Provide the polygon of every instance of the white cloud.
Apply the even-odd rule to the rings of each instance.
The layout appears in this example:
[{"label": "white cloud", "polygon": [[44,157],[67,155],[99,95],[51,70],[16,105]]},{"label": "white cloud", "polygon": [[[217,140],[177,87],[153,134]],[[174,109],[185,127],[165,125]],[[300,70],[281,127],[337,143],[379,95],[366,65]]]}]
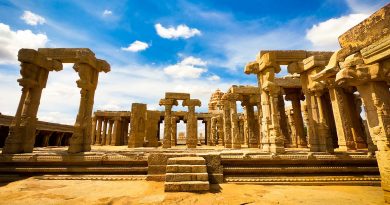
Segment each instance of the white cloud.
[{"label": "white cloud", "polygon": [[221,78],[217,75],[213,75],[207,78],[207,79],[211,81],[219,81],[220,79]]},{"label": "white cloud", "polygon": [[110,16],[113,14],[111,10],[106,10],[108,9],[104,10],[102,14],[104,18],[105,17]]},{"label": "white cloud", "polygon": [[336,50],[339,48],[338,37],[352,27],[356,25],[362,21],[370,15],[367,14],[349,14],[351,15],[344,16],[337,18],[333,18],[312,26],[306,33],[306,37],[313,45],[314,49],[329,50]]},{"label": "white cloud", "polygon": [[150,46],[147,43],[136,40],[137,41],[135,41],[126,48],[122,48],[124,47],[120,48],[125,51],[135,52],[142,51],[148,48]]},{"label": "white cloud", "polygon": [[158,35],[163,38],[170,39],[176,39],[180,38],[187,39],[197,35],[201,35],[201,33],[198,29],[194,28],[190,28],[186,25],[182,24],[177,26],[176,28],[171,26],[166,28],[159,23],[154,25]]},{"label": "white cloud", "polygon": [[26,24],[35,26],[39,24],[44,24],[46,22],[45,18],[37,14],[33,13],[30,11],[24,11],[23,15],[20,18],[25,21]]},{"label": "white cloud", "polygon": [[164,73],[174,78],[191,78],[195,79],[200,77],[201,74],[207,71],[207,69],[203,67],[206,66],[207,63],[201,59],[190,56],[184,59],[180,62],[174,65],[170,65],[164,68]]},{"label": "white cloud", "polygon": [[35,49],[41,47],[45,47],[48,40],[48,37],[44,34],[36,34],[29,30],[19,30],[15,31],[11,30],[9,26],[0,22],[0,64],[13,64],[17,63],[17,56],[19,49],[24,48],[31,48]]}]

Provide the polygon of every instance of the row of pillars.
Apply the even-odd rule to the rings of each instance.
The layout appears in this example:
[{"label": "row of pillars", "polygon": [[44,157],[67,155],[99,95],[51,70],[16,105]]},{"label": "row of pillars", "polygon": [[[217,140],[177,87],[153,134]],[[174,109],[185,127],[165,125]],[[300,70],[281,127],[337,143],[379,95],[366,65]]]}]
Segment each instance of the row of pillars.
[{"label": "row of pillars", "polygon": [[121,145],[125,142],[127,142],[128,130],[128,122],[125,120],[123,120],[119,117],[107,118],[98,116],[94,116],[93,118],[92,125],[92,140],[91,138],[92,144],[99,145]]}]

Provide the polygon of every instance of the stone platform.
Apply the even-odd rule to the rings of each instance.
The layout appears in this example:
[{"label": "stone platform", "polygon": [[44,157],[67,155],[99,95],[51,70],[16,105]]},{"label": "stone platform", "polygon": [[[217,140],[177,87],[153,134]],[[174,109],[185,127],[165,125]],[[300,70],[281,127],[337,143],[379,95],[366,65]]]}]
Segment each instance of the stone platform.
[{"label": "stone platform", "polygon": [[[35,148],[33,153],[17,154],[0,154],[0,180],[14,181],[24,177],[33,176],[38,179],[68,179],[107,180],[133,180],[166,181],[166,172],[172,172],[167,166],[169,159],[177,157],[202,157],[205,161],[205,168],[198,168],[207,171],[208,180],[210,184],[228,183],[282,184],[315,185],[380,185],[380,177],[376,158],[364,151],[346,152],[337,152],[330,154],[319,152],[312,153],[304,149],[287,149],[286,153],[277,155],[263,152],[256,148],[228,149],[203,146],[195,149],[188,149],[182,146],[167,149],[159,148],[128,148],[124,146],[93,146],[92,151],[81,154],[68,154],[65,147]],[[188,171],[188,168],[180,168],[180,172]],[[198,169],[193,166],[190,171]]]}]

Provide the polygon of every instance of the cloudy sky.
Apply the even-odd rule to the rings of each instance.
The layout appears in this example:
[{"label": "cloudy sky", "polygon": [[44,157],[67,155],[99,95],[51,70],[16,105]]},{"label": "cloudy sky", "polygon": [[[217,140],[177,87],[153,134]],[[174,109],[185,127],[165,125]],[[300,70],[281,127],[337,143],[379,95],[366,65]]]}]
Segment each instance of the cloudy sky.
[{"label": "cloudy sky", "polygon": [[[298,1],[268,0],[237,1],[233,0],[196,1],[184,0],[156,1],[151,0],[109,1],[89,1],[85,0],[51,1],[36,0],[32,1],[18,0],[9,1],[3,0],[0,5],[0,113],[14,116],[20,96],[20,88],[16,80],[19,76],[19,64],[17,60],[17,50],[22,48],[57,47],[87,47],[94,51],[97,57],[109,61],[113,70],[109,73],[101,73],[95,99],[95,109],[118,110],[129,110],[132,102],[148,103],[148,109],[163,109],[157,104],[166,91],[185,92],[191,93],[191,97],[201,99],[202,107],[197,111],[207,111],[207,105],[210,94],[218,88],[225,90],[233,84],[256,85],[256,77],[243,74],[243,68],[246,63],[254,59],[258,50],[275,49],[338,50],[337,37],[387,3],[383,0],[302,0]],[[79,90],[76,86],[77,75],[70,64],[65,66],[63,71],[50,73],[47,88],[44,89],[38,116],[40,120],[72,124],[75,119],[79,103]]]}]

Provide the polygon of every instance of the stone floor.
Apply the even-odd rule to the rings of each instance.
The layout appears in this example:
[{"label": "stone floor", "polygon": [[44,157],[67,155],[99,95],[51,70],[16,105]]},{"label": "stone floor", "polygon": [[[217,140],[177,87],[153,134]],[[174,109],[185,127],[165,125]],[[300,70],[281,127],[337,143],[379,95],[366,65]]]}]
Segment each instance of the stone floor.
[{"label": "stone floor", "polygon": [[29,178],[7,184],[0,184],[0,204],[10,204],[14,205],[23,204],[68,204],[72,205],[79,204],[182,204],[309,204],[325,204],[344,205],[351,204],[355,205],[366,204],[373,204],[377,205],[384,204],[383,193],[381,187],[360,186],[277,186],[245,185],[227,184],[213,185],[211,193],[198,194],[194,193],[164,193],[164,182],[136,181],[100,181],[78,180],[38,180],[33,178]]}]

